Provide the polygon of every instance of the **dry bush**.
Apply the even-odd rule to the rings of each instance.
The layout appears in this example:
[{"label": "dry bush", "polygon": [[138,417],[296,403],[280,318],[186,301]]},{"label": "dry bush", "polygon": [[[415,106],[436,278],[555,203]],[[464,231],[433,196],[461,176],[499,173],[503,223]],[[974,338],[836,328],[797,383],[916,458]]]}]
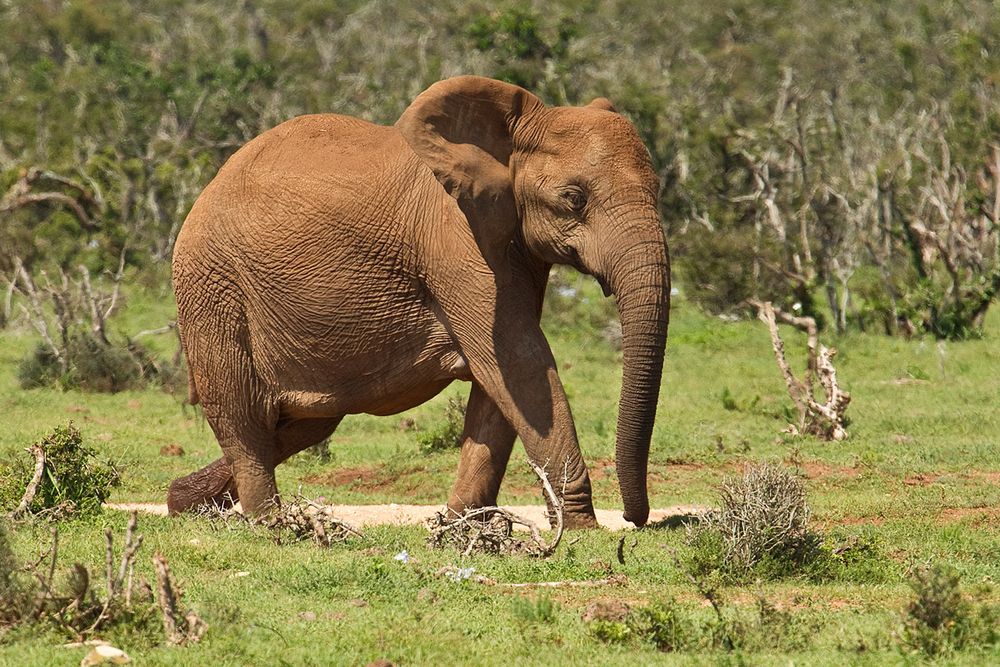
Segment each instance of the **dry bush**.
[{"label": "dry bush", "polygon": [[805,490],[800,480],[791,473],[777,465],[763,463],[747,466],[742,477],[728,477],[723,481],[720,492],[720,508],[705,515],[700,523],[688,528],[687,542],[693,547],[689,568],[700,575],[716,571],[735,579],[744,577],[765,560],[781,572],[805,562],[816,549],[818,540],[808,529],[809,510]]},{"label": "dry bush", "polygon": [[136,533],[138,515],[133,511],[128,522],[120,558],[115,558],[113,534],[109,528],[105,532],[104,587],[97,586],[96,575],[97,569],[76,562],[63,581],[57,580],[59,538],[57,528],[52,527],[50,548],[34,563],[19,569],[4,534],[0,532],[0,597],[0,633],[18,626],[52,626],[76,641],[88,640],[115,627],[128,627],[131,631],[150,632],[158,616],[162,616],[167,642],[173,646],[199,642],[208,626],[192,611],[184,613],[179,604],[180,592],[161,554],[153,557],[159,598],[155,600],[151,585],[144,579],[134,577],[134,565],[144,538]]},{"label": "dry bush", "polygon": [[[429,532],[428,543],[432,548],[454,547],[465,556],[475,553],[482,553],[506,555],[523,554],[544,558],[553,554],[561,539],[563,531],[563,506],[560,498],[555,492],[544,469],[528,461],[541,482],[551,511],[550,519],[556,523],[556,534],[551,544],[542,538],[539,528],[532,522],[506,510],[495,506],[469,509],[459,515],[452,512],[437,513],[424,524]],[[515,538],[514,525],[524,526],[529,531],[530,539]]]}]

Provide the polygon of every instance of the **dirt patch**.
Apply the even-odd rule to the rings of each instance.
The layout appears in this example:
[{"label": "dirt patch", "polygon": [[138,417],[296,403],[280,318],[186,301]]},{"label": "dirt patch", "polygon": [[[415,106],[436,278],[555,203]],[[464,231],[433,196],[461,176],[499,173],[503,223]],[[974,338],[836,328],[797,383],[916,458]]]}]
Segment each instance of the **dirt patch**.
[{"label": "dirt patch", "polygon": [[924,487],[932,485],[941,479],[943,475],[941,475],[934,473],[919,473],[908,476],[903,479],[903,484],[909,486],[917,486]]},{"label": "dirt patch", "polygon": [[860,476],[861,472],[858,468],[846,466],[836,466],[817,460],[802,462],[799,466],[808,480],[831,478],[839,478],[854,479]]},{"label": "dirt patch", "polygon": [[422,473],[426,473],[427,469],[421,465],[400,471],[387,469],[383,467],[358,466],[337,469],[309,476],[302,480],[306,483],[330,487],[339,487],[346,486],[359,491],[370,492],[382,492],[390,490],[406,495],[416,495],[428,489],[423,488],[430,482],[418,476]]},{"label": "dirt patch", "polygon": [[990,526],[995,527],[1000,525],[1000,508],[996,507],[983,507],[979,508],[950,508],[943,510],[937,515],[936,522],[940,525],[944,525],[954,523],[969,523],[976,527],[985,526]]}]

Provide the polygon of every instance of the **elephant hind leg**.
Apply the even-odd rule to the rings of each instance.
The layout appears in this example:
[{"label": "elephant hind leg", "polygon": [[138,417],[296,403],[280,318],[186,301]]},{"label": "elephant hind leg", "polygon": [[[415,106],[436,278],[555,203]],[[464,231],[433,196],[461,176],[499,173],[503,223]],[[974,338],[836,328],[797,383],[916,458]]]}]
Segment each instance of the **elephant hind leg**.
[{"label": "elephant hind leg", "polygon": [[[231,464],[224,458],[220,458],[202,469],[185,477],[174,480],[170,486],[167,501],[169,515],[175,515],[205,504],[212,504],[224,508],[231,508],[239,498]],[[275,436],[277,453],[275,465],[280,464],[295,454],[321,442],[330,435],[341,421],[341,417],[323,419],[298,419],[285,422],[279,422]]]},{"label": "elephant hind leg", "polygon": [[207,466],[191,474],[173,481],[168,489],[167,500],[168,514],[175,515],[206,504],[227,508],[232,507],[238,499],[238,493],[231,465],[226,458],[220,458]]}]

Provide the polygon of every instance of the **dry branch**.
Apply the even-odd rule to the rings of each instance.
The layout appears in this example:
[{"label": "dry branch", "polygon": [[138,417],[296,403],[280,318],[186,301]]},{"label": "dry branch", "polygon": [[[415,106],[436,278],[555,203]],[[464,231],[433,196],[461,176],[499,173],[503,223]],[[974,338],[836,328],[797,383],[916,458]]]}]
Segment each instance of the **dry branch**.
[{"label": "dry branch", "polygon": [[158,553],[154,561],[160,593],[158,607],[154,602],[152,591],[142,578],[138,584],[138,595],[134,594],[133,567],[144,538],[136,533],[137,515],[134,511],[129,518],[122,553],[116,569],[111,531],[106,531],[104,566],[107,581],[102,595],[91,584],[94,578],[86,565],[75,563],[63,585],[55,584],[59,541],[57,527],[52,527],[51,548],[35,562],[24,569],[38,580],[32,603],[23,613],[5,622],[16,624],[46,623],[54,625],[80,642],[98,635],[113,625],[124,623],[142,623],[154,619],[158,609],[164,616],[164,625],[169,643],[179,645],[197,642],[204,634],[207,625],[193,612],[182,613],[178,604],[180,596],[164,559]]},{"label": "dry branch", "polygon": [[159,552],[153,556],[153,562],[156,573],[158,592],[158,601],[163,619],[165,633],[169,644],[181,646],[198,642],[202,637],[207,629],[207,624],[192,611],[183,616],[179,609],[180,591],[176,587],[166,559]]},{"label": "dry branch", "polygon": [[[549,543],[542,537],[538,526],[531,521],[499,507],[493,506],[470,509],[459,515],[437,513],[424,524],[431,533],[427,543],[436,549],[450,544],[467,556],[475,552],[508,555],[518,553],[544,558],[555,552],[564,531],[563,505],[561,499],[554,490],[544,469],[529,461],[532,468],[541,481],[547,502],[552,509],[550,519],[554,519],[556,532],[554,539]],[[514,525],[524,526],[530,532],[530,540],[522,540],[514,537]],[[564,484],[567,473],[564,468]]]},{"label": "dry branch", "polygon": [[[839,387],[833,360],[837,350],[819,345],[816,323],[811,317],[798,317],[785,313],[768,302],[751,300],[750,304],[757,309],[759,317],[768,327],[776,360],[784,378],[788,392],[796,407],[798,414],[798,423],[792,427],[796,433],[809,433],[827,440],[842,440],[847,437],[844,414],[851,400],[850,395]],[[797,379],[786,358],[784,346],[777,325],[778,320],[805,332],[807,336],[808,362],[804,380]],[[814,386],[817,376],[826,398],[822,403],[816,399]]]},{"label": "dry branch", "polygon": [[451,564],[436,571],[435,575],[446,577],[454,581],[467,580],[483,585],[517,589],[546,588],[589,588],[607,586],[626,586],[629,578],[624,574],[614,574],[598,579],[576,580],[566,580],[535,582],[499,582],[483,575],[476,574],[470,569],[462,569]]},{"label": "dry branch", "polygon": [[30,447],[27,451],[35,457],[35,468],[31,479],[20,502],[10,515],[12,519],[17,519],[27,512],[37,492],[38,487],[44,472],[46,460],[44,450],[38,443]]},{"label": "dry branch", "polygon": [[335,543],[342,542],[352,537],[363,537],[361,531],[334,516],[334,508],[297,495],[292,502],[276,505],[269,513],[259,517],[251,517],[231,508],[226,509],[214,504],[203,505],[198,510],[198,515],[222,525],[231,530],[246,527],[263,527],[270,531],[276,543],[280,544],[287,539],[292,542],[310,539],[322,547],[329,547]]}]

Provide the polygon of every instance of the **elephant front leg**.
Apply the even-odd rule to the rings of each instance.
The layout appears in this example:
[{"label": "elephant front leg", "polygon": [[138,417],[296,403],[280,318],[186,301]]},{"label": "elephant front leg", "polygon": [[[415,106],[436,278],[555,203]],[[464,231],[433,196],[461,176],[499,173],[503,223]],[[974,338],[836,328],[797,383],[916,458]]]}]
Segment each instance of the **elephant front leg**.
[{"label": "elephant front leg", "polygon": [[[499,491],[514,444],[516,433],[493,402],[477,384],[473,384],[467,409],[458,474],[448,504],[449,510],[459,514],[467,509],[496,505]],[[569,508],[564,516],[565,526],[573,528],[593,527],[592,507],[586,501],[581,508]],[[548,466],[554,488],[561,489],[562,471],[556,466]],[[586,481],[589,490],[589,477]]]},{"label": "elephant front leg", "polygon": [[[575,528],[596,527],[590,478],[580,450],[569,406],[549,348],[536,322],[528,318],[498,317],[506,326],[490,333],[488,341],[475,339],[477,331],[469,326],[470,337],[461,341],[476,383],[467,420],[459,478],[449,503],[452,509],[495,503],[500,483],[511,449],[514,433],[520,436],[530,461],[545,469],[563,503],[565,526]],[[459,321],[454,328],[459,331],[464,323]]]}]

